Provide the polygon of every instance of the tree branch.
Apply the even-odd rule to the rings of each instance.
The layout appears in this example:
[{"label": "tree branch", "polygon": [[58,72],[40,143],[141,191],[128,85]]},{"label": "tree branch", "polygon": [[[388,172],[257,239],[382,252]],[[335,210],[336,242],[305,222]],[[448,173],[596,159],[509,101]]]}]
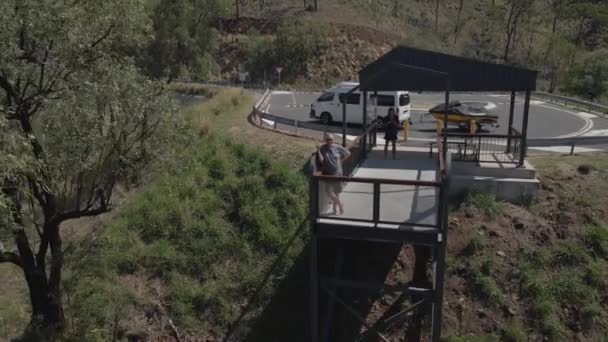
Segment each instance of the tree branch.
[{"label": "tree branch", "polygon": [[64,213],[57,215],[53,222],[57,224],[70,219],[74,219],[83,217],[87,217],[96,216],[109,211],[112,209],[108,205],[104,200],[100,200],[100,204],[99,207],[92,209],[76,210]]},{"label": "tree branch", "polygon": [[90,47],[91,49],[93,48],[107,38],[110,34],[112,30],[115,26],[115,24],[111,24],[103,35],[98,39],[92,43]]},{"label": "tree branch", "polygon": [[22,265],[20,257],[16,254],[11,252],[0,252],[0,264],[3,263],[11,263],[21,268],[22,268]]}]

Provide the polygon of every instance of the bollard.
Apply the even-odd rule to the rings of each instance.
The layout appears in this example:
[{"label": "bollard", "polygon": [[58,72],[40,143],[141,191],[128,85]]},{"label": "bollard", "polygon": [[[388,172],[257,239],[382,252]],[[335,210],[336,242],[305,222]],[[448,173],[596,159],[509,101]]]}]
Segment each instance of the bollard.
[{"label": "bollard", "polygon": [[438,118],[437,123],[437,135],[441,135],[443,130],[443,120],[439,120]]},{"label": "bollard", "polygon": [[575,144],[573,142],[571,146],[570,156],[574,155],[575,148]]},{"label": "bollard", "polygon": [[410,125],[409,122],[409,120],[405,120],[404,124],[403,125],[403,139],[406,143],[408,141]]},{"label": "bollard", "polygon": [[470,132],[470,134],[475,134],[476,132],[476,122],[475,120],[471,120],[469,124]]}]

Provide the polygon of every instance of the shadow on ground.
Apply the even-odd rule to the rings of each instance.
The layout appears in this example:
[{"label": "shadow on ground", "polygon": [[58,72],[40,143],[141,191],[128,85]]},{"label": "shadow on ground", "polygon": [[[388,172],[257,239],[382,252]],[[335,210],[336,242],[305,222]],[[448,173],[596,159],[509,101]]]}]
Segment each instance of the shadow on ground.
[{"label": "shadow on ground", "polygon": [[[251,330],[243,340],[247,342],[259,342],[288,341],[293,342],[310,341],[309,300],[309,245],[297,259],[286,277],[275,292],[274,296],[254,323]],[[332,276],[336,274],[340,251],[343,259],[340,275],[343,279],[373,283],[383,283],[388,276],[403,247],[399,244],[393,244],[337,240],[323,240],[319,247],[319,267],[320,277]],[[380,297],[380,293],[363,290],[335,289],[328,286],[337,296],[351,307],[357,314],[350,312],[337,301],[332,301],[325,291],[320,291],[320,327],[325,341],[354,341],[366,327],[356,315],[367,319],[369,326],[373,326],[375,318],[382,316],[384,312],[372,312],[373,305]]]}]

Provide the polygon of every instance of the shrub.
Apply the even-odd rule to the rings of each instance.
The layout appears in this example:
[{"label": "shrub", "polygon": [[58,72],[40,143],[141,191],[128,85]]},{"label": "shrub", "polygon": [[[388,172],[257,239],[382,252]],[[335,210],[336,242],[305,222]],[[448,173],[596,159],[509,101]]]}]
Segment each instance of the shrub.
[{"label": "shrub", "polygon": [[495,194],[491,193],[475,193],[473,192],[468,194],[466,201],[470,206],[481,209],[483,210],[486,216],[490,217],[498,215],[503,211],[504,204],[496,200]]},{"label": "shrub", "polygon": [[485,247],[486,241],[482,236],[476,235],[470,239],[468,243],[465,247],[463,251],[464,255],[469,256],[471,256],[475,254],[481,250]]},{"label": "shrub", "polygon": [[585,244],[598,256],[605,258],[608,258],[608,227],[604,226],[591,226],[587,228],[585,233],[584,240]]},{"label": "shrub", "polygon": [[560,243],[557,247],[553,252],[553,261],[556,265],[567,266],[574,266],[586,264],[590,259],[590,257],[586,250],[575,240],[568,240]]},{"label": "shrub", "polygon": [[608,273],[604,264],[596,261],[586,265],[584,279],[587,284],[597,289],[602,290],[606,288],[608,279]]},{"label": "shrub", "polygon": [[510,324],[508,327],[502,329],[501,334],[501,342],[528,342],[528,335],[523,326],[518,322]]}]

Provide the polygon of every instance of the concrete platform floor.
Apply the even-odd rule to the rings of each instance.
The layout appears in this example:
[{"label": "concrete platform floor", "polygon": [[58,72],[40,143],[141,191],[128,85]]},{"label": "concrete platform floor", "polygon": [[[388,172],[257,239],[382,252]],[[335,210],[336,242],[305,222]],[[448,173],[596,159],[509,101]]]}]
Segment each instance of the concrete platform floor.
[{"label": "concrete platform floor", "polygon": [[[380,221],[395,223],[394,228],[398,228],[401,223],[416,224],[436,224],[437,220],[436,216],[438,196],[438,189],[431,187],[395,185],[380,185]],[[428,153],[414,152],[400,147],[394,160],[390,151],[385,159],[383,151],[377,147],[355,172],[352,177],[378,178],[402,180],[436,181],[436,160],[428,157]],[[353,181],[345,183],[341,197],[343,201],[345,212],[338,217],[344,219],[373,220],[373,185],[369,183],[358,183]],[[328,219],[334,218],[332,206],[328,203],[322,188],[320,194],[320,203],[327,203],[325,210],[321,211],[322,216]]]}]

